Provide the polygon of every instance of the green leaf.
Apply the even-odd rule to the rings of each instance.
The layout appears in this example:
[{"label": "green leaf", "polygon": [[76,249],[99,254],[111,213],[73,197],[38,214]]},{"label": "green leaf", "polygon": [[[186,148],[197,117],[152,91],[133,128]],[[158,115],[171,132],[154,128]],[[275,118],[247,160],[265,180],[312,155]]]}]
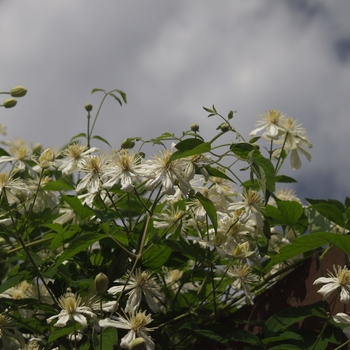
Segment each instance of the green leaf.
[{"label": "green leaf", "polygon": [[346,197],[345,202],[345,204],[346,208],[350,208],[350,198],[348,197]]},{"label": "green leaf", "polygon": [[203,141],[197,138],[190,138],[183,140],[176,144],[175,147],[178,150],[183,152],[189,150],[191,150],[200,145],[205,143]]},{"label": "green leaf", "polygon": [[328,219],[342,227],[346,226],[345,225],[345,221],[344,214],[336,207],[330,204],[326,203],[320,203],[318,204],[312,205],[312,208],[316,210]]},{"label": "green leaf", "polygon": [[283,262],[286,260],[303,253],[309,252],[326,245],[332,244],[336,246],[347,254],[350,254],[350,236],[344,235],[328,232],[316,232],[300,236],[295,238],[290,244],[285,246],[280,249],[279,254],[275,255],[267,266],[268,268],[278,263]]},{"label": "green leaf", "polygon": [[2,148],[0,148],[0,156],[10,156],[10,155],[7,151]]},{"label": "green leaf", "polygon": [[75,188],[72,184],[63,178],[60,178],[59,180],[53,181],[48,182],[43,188],[43,190],[48,191],[67,191],[74,190]]},{"label": "green leaf", "polygon": [[25,275],[19,274],[14,275],[16,276],[11,277],[4,282],[0,285],[0,293],[2,293],[10,288],[11,288],[15,286],[24,280],[25,280]]},{"label": "green leaf", "polygon": [[80,133],[74,136],[70,139],[70,143],[75,139],[82,137],[86,137],[85,138],[87,137],[85,133]]},{"label": "green leaf", "polygon": [[151,247],[146,250],[145,251],[142,255],[142,263],[147,267],[153,269],[157,269],[164,265],[164,264],[169,258],[172,252],[170,248],[163,246],[152,245]]},{"label": "green leaf", "polygon": [[244,160],[247,160],[248,157],[251,152],[258,152],[257,148],[253,145],[249,143],[246,143],[243,142],[239,143],[231,144],[230,149],[235,155]]},{"label": "green leaf", "polygon": [[327,318],[327,316],[320,313],[320,308],[324,307],[324,302],[319,302],[311,305],[297,307],[293,307],[285,309],[273,315],[266,321],[264,330],[265,334],[265,338],[274,337],[284,331],[290,326],[291,326],[297,322],[311,316],[317,316],[323,318]]},{"label": "green leaf", "polygon": [[310,232],[325,232],[330,231],[331,227],[331,221],[329,220],[313,208],[311,206],[305,209],[308,219],[308,224]]},{"label": "green leaf", "polygon": [[[269,347],[269,350],[291,350],[296,349],[300,350],[301,349],[299,345],[293,345],[288,343],[286,344],[281,344],[271,347]],[[325,349],[324,347],[320,347],[320,349]],[[320,343],[317,344],[320,345]]]},{"label": "green leaf", "polygon": [[218,169],[208,165],[204,167],[208,173],[210,175],[208,176],[222,178],[230,181],[234,183],[236,182],[234,181],[224,173]]},{"label": "green leaf", "polygon": [[318,204],[322,203],[331,205],[335,207],[340,211],[343,213],[345,213],[346,208],[345,208],[344,204],[339,201],[335,199],[330,199],[326,200],[320,199],[322,200],[317,200],[306,198],[307,201],[312,205]]},{"label": "green leaf", "polygon": [[76,325],[69,325],[69,324],[62,328],[58,328],[54,327],[51,328],[52,330],[48,340],[48,343],[52,343],[53,342],[59,338],[65,336],[74,332],[81,329],[83,327],[78,323],[74,324]]},{"label": "green leaf", "polygon": [[105,92],[105,90],[100,88],[94,88],[91,93],[92,93],[92,94],[96,92],[101,91]]},{"label": "green leaf", "polygon": [[109,328],[101,328],[102,334],[102,345],[100,335],[94,331],[93,330],[93,335],[92,339],[93,343],[93,348],[96,350],[101,350],[99,349],[108,350],[113,350],[114,348],[118,343],[118,333],[116,328],[112,327],[107,327]]},{"label": "green leaf", "polygon": [[126,93],[120,90],[116,89],[112,90],[118,92],[121,96],[125,104],[126,102],[127,104],[127,98]]},{"label": "green leaf", "polygon": [[63,263],[64,261],[69,259],[93,244],[94,243],[99,241],[106,237],[107,236],[95,233],[87,233],[79,236],[74,239],[70,242],[68,246],[59,256],[59,258],[56,263],[56,267]]},{"label": "green leaf", "polygon": [[[168,163],[177,159],[184,158],[190,156],[204,153],[209,152],[211,148],[210,143],[205,143],[198,139],[187,139],[190,140],[196,140],[200,142],[200,144],[199,144],[193,148],[186,148],[186,150],[177,151],[173,153],[170,157],[168,161]],[[185,140],[181,142],[188,141],[186,140]]]},{"label": "green leaf", "polygon": [[252,180],[248,180],[244,182],[243,181],[242,185],[244,188],[248,188],[258,191],[260,190],[260,186],[258,181],[257,180],[251,181]]},{"label": "green leaf", "polygon": [[206,112],[210,113],[214,113],[214,111],[213,110],[203,106],[203,108]]},{"label": "green leaf", "polygon": [[288,176],[282,175],[278,175],[276,176],[275,177],[275,182],[282,183],[297,183],[297,181],[295,179]]},{"label": "green leaf", "polygon": [[95,215],[94,211],[87,206],[82,204],[80,200],[77,197],[73,196],[64,195],[63,194],[62,199],[69,204],[76,214],[78,215],[84,220],[91,217],[91,216]]},{"label": "green leaf", "polygon": [[254,152],[256,153],[252,153],[252,158],[248,157],[248,159],[252,165],[252,168],[257,176],[260,183],[261,189],[265,193],[266,189],[270,192],[275,192],[275,172],[274,167],[270,160],[264,157],[260,153]]},{"label": "green leaf", "polygon": [[233,117],[234,112],[231,110],[230,110],[228,114],[228,120],[231,120]]},{"label": "green leaf", "polygon": [[292,227],[295,226],[299,219],[303,213],[303,208],[301,204],[295,201],[277,201],[277,208],[269,205],[267,205],[265,210],[266,216],[273,218],[276,225],[287,225]]},{"label": "green leaf", "polygon": [[106,140],[100,136],[95,135],[95,136],[92,137],[92,139],[96,139],[103,142],[108,145],[108,146],[112,148],[112,147],[107,140]]},{"label": "green leaf", "polygon": [[[194,244],[189,241],[189,243],[185,242],[182,240],[167,239],[163,241],[167,246],[171,248],[174,252],[180,253],[191,259],[200,260],[204,258],[205,250],[202,249],[198,244]],[[178,255],[180,254],[175,254]]]},{"label": "green leaf", "polygon": [[249,141],[250,144],[252,144],[259,140],[261,137],[262,136],[258,136],[251,138]]},{"label": "green leaf", "polygon": [[258,345],[262,343],[261,342],[258,336],[248,331],[242,330],[238,330],[240,331],[236,331],[228,335],[227,338],[231,341],[242,342],[254,345]]},{"label": "green leaf", "polygon": [[217,219],[217,212],[215,206],[212,201],[208,198],[204,197],[200,192],[198,192],[195,194],[195,198],[196,198],[199,200],[207,214],[211,221],[214,229],[216,234],[217,231],[217,224],[218,226]]},{"label": "green leaf", "polygon": [[78,233],[79,232],[77,228],[74,228],[76,229],[66,231],[59,234],[52,234],[48,237],[53,237],[53,238],[50,245],[50,249],[53,250],[54,250],[60,247],[64,244],[70,241],[72,237]]},{"label": "green leaf", "polygon": [[117,100],[120,105],[121,106],[122,106],[122,102],[121,99],[114,94],[113,93],[109,93],[110,97],[111,96],[116,100]]},{"label": "green leaf", "polygon": [[185,323],[182,327],[181,325],[180,331],[184,332],[185,331],[195,335],[197,337],[207,339],[223,344],[227,346],[229,345],[228,342],[227,338],[223,336],[216,331],[209,328],[210,327],[204,328],[205,327],[199,328],[196,324],[190,323]]},{"label": "green leaf", "polygon": [[114,239],[120,243],[125,246],[128,246],[128,239],[126,233],[123,231],[120,230],[113,233],[111,235]]},{"label": "green leaf", "polygon": [[303,339],[303,337],[299,334],[290,331],[286,331],[284,332],[272,337],[266,338],[263,339],[262,342],[264,345],[276,342],[288,340],[295,340],[302,341]]}]

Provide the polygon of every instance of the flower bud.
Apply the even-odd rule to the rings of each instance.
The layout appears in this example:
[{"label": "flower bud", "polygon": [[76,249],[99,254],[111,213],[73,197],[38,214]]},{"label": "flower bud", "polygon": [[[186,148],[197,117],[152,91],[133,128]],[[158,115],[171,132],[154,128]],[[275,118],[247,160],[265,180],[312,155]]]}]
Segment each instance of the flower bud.
[{"label": "flower bud", "polygon": [[55,151],[50,148],[46,148],[42,153],[39,158],[39,164],[41,168],[46,169],[50,167],[55,160],[56,156]]},{"label": "flower bud", "polygon": [[135,338],[129,345],[129,349],[132,350],[145,350],[146,348],[146,342],[144,338],[138,337],[139,338]]},{"label": "flower bud", "polygon": [[128,138],[126,139],[122,142],[120,147],[124,149],[131,149],[135,146],[135,142],[134,139]]},{"label": "flower bud", "polygon": [[108,288],[109,282],[109,280],[107,276],[103,273],[99,273],[95,278],[95,286],[96,292],[100,295],[104,294]]},{"label": "flower bud", "polygon": [[190,126],[191,131],[196,132],[200,131],[199,130],[199,125],[196,123],[192,123]]},{"label": "flower bud", "polygon": [[222,132],[226,132],[230,130],[230,125],[226,123],[222,123],[224,124],[221,124],[220,128]]},{"label": "flower bud", "polygon": [[17,104],[17,100],[13,98],[8,98],[10,99],[6,99],[3,103],[3,107],[7,108],[11,108],[15,106]]},{"label": "flower bud", "polygon": [[22,86],[18,86],[13,88],[10,90],[10,95],[13,97],[19,97],[17,98],[25,96],[27,92],[27,89]]},{"label": "flower bud", "polygon": [[90,103],[88,103],[85,105],[85,109],[87,112],[91,112],[93,108],[92,104]]}]

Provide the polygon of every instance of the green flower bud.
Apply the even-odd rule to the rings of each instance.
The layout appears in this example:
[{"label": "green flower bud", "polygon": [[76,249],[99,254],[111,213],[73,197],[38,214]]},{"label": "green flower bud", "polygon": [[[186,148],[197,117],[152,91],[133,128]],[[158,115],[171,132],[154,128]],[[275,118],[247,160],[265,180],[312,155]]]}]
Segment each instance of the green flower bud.
[{"label": "green flower bud", "polygon": [[99,273],[95,278],[95,287],[96,291],[99,295],[103,295],[107,290],[108,289],[109,281],[108,277],[103,273]]},{"label": "green flower bud", "polygon": [[87,112],[91,112],[93,108],[92,104],[90,103],[88,103],[85,105],[85,109]]},{"label": "green flower bud", "polygon": [[19,97],[17,98],[25,96],[27,92],[27,89],[22,86],[18,86],[13,88],[10,90],[10,95],[13,97]]},{"label": "green flower bud", "polygon": [[230,125],[226,123],[222,123],[224,124],[221,124],[220,128],[222,132],[226,132],[230,130]]},{"label": "green flower bud", "polygon": [[192,123],[190,126],[191,131],[196,132],[200,131],[199,130],[199,125],[196,123]]},{"label": "green flower bud", "polygon": [[146,348],[146,342],[144,338],[138,337],[139,338],[135,338],[129,345],[129,349],[132,350],[145,350]]},{"label": "green flower bud", "polygon": [[124,149],[131,149],[135,146],[135,142],[134,139],[128,138],[126,139],[122,142],[120,147]]},{"label": "green flower bud", "polygon": [[8,98],[10,99],[6,99],[3,103],[3,107],[7,108],[11,108],[15,106],[17,104],[17,100],[13,98]]}]

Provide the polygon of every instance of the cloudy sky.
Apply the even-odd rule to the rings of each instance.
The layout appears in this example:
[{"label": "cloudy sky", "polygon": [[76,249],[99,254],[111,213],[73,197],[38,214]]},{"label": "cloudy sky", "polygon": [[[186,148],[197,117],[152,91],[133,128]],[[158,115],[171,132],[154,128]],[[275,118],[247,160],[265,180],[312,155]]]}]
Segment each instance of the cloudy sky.
[{"label": "cloudy sky", "polygon": [[0,63],[1,71],[0,90],[5,91],[16,85],[25,85],[29,92],[15,108],[8,110],[0,109],[0,123],[7,125],[7,139],[22,138],[35,143],[40,141],[46,147],[60,147],[72,137],[86,129],[85,103],[92,102],[96,110],[102,94],[91,95],[92,88],[121,89],[127,93],[128,104],[120,108],[113,98],[106,102],[94,131],[117,148],[125,137],[141,136],[150,139],[165,131],[180,133],[196,121],[205,136],[210,137],[220,120],[208,119],[202,107],[214,104],[223,115],[232,110],[236,111],[234,125],[245,137],[254,128],[257,115],[269,109],[278,109],[302,123],[313,146],[311,163],[304,159],[301,170],[293,171],[285,167],[285,173],[298,179],[297,191],[300,197],[343,199],[350,194],[350,139],[348,135],[350,130],[350,23],[348,19],[350,4],[348,0],[245,0],[208,1],[204,0],[106,0],[100,1],[72,0],[28,0],[24,1],[0,0]]}]

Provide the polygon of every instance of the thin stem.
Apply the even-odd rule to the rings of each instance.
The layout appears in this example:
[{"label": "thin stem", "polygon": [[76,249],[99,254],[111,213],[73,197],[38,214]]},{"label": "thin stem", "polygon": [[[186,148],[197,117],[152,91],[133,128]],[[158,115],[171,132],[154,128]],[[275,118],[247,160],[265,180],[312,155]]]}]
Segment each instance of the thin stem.
[{"label": "thin stem", "polygon": [[342,348],[346,345],[350,343],[350,339],[349,339],[346,341],[338,347],[333,350],[338,350]]},{"label": "thin stem", "polygon": [[92,135],[93,130],[99,114],[103,104],[106,98],[106,97],[110,94],[105,92],[105,95],[102,100],[100,104],[95,117],[90,131],[89,134]]},{"label": "thin stem", "polygon": [[330,312],[328,314],[326,322],[325,321],[322,329],[319,333],[315,342],[311,350],[317,349],[316,348],[316,346],[320,340],[327,326],[329,321],[332,316],[335,306],[336,302],[336,297],[337,299],[339,292],[333,299],[331,303],[332,306]]},{"label": "thin stem", "polygon": [[90,111],[88,111],[87,122],[87,146],[89,150],[90,148],[90,140],[91,136],[90,129],[90,120],[91,118]]}]

